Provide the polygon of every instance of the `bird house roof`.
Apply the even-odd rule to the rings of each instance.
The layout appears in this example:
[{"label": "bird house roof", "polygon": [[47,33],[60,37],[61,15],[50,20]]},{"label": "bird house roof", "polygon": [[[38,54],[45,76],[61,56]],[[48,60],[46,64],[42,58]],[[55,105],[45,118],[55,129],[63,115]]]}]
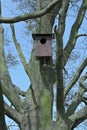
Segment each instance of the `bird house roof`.
[{"label": "bird house roof", "polygon": [[49,33],[51,34],[32,34],[33,39],[36,40],[34,39],[41,37],[39,38],[44,37],[50,37],[50,39],[54,39],[54,33]]}]

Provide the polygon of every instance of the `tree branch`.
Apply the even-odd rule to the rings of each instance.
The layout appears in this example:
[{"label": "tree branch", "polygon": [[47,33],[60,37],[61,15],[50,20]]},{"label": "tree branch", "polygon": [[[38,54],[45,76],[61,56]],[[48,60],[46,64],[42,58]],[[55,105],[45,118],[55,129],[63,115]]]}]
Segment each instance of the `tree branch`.
[{"label": "tree branch", "polygon": [[19,97],[15,91],[15,89],[14,85],[13,85],[10,77],[9,74],[6,64],[5,60],[3,59],[5,59],[4,54],[4,40],[3,42],[4,38],[4,32],[2,27],[0,24],[0,42],[1,40],[0,49],[0,78],[3,92],[5,95],[9,100],[13,105],[14,103],[14,107],[18,110],[20,110],[22,106],[21,102]]},{"label": "tree branch", "polygon": [[4,110],[4,104],[2,91],[1,80],[0,83],[0,129],[7,130],[6,127],[5,121]]},{"label": "tree branch", "polygon": [[61,0],[53,0],[50,4],[46,5],[48,6],[43,9],[39,11],[28,14],[26,14],[14,17],[15,18],[6,18],[0,17],[0,23],[14,23],[27,20],[28,19],[32,19],[40,17],[50,12],[56,4],[59,4],[60,6]]},{"label": "tree branch", "polygon": [[66,97],[67,93],[70,91],[73,86],[77,81],[81,74],[83,70],[87,65],[87,57],[80,66],[75,74],[73,78],[68,85],[68,86],[65,87],[64,97]]},{"label": "tree branch", "polygon": [[79,104],[82,102],[83,98],[84,90],[85,92],[84,88],[80,87],[78,92],[76,94],[72,103],[69,107],[66,113],[68,116],[72,115],[75,111]]},{"label": "tree branch", "polygon": [[26,72],[28,75],[28,70],[29,72],[26,61],[21,49],[20,45],[17,41],[14,27],[14,24],[10,24],[11,29],[12,31],[12,35],[14,43],[19,54],[19,56],[24,66]]},{"label": "tree branch", "polygon": [[87,77],[86,73],[85,76],[82,76],[79,81],[79,89],[77,93],[74,98],[73,102],[72,103],[67,111],[67,115],[69,116],[73,114],[75,111],[78,105],[82,102],[83,102],[84,97],[83,96],[85,91],[85,87],[84,82],[87,78]]},{"label": "tree branch", "polygon": [[[23,104],[21,102],[20,98],[16,92],[15,88],[12,84],[9,78],[8,78],[4,76],[5,80],[6,81],[1,80],[2,88],[4,94],[13,105],[14,106],[16,110],[21,111],[22,107],[23,109]],[[8,86],[7,84],[8,82]],[[10,91],[9,92],[9,90],[10,90]]]},{"label": "tree branch", "polygon": [[87,34],[78,34],[76,38],[82,37],[83,36],[87,36]]},{"label": "tree branch", "polygon": [[69,117],[73,122],[72,128],[74,128],[86,119],[87,119],[87,106],[86,106],[80,110],[72,115],[72,116]]},{"label": "tree branch", "polygon": [[16,111],[16,110],[9,106],[5,103],[4,102],[5,109],[5,113],[9,118],[13,119],[16,123],[20,124],[22,121],[21,122],[22,118],[22,114]]},{"label": "tree branch", "polygon": [[85,13],[87,8],[87,0],[83,0],[82,4],[78,13],[76,20],[73,25],[71,31],[70,37],[68,42],[65,48],[64,47],[64,52],[68,52],[66,56],[66,59],[65,57],[63,58],[64,64],[63,66],[65,66],[66,63],[74,47],[75,47],[78,34],[79,27],[80,27],[84,18]]},{"label": "tree branch", "polygon": [[87,87],[84,86],[84,82],[87,78],[87,74],[86,72],[85,76],[82,76],[79,82],[80,86],[84,88],[85,89]]},{"label": "tree branch", "polygon": [[62,62],[63,52],[63,43],[62,39],[65,28],[65,23],[66,15],[68,8],[69,4],[69,0],[65,1],[63,0],[62,3],[62,7],[59,14],[59,20],[58,31],[57,29],[55,35],[56,33],[56,50],[57,48],[56,55],[56,75],[57,89],[57,108],[60,114],[63,115],[64,115],[64,105],[63,102],[64,104],[64,99],[63,84],[63,78],[62,67],[63,63],[62,65],[63,60]]}]

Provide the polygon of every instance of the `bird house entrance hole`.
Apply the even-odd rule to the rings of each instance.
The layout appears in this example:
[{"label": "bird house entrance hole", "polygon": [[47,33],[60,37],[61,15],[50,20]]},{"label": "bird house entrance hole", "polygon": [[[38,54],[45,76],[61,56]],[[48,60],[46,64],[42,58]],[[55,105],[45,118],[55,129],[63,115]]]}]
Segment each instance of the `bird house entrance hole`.
[{"label": "bird house entrance hole", "polygon": [[41,38],[40,42],[41,44],[45,44],[46,43],[46,39],[45,38]]}]

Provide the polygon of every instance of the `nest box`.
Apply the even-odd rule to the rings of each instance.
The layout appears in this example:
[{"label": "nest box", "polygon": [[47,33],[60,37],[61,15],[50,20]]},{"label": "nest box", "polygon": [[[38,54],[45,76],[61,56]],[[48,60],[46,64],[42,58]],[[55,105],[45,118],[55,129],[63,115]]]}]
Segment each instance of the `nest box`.
[{"label": "nest box", "polygon": [[44,58],[48,58],[52,57],[52,39],[54,38],[54,34],[32,34],[32,36],[35,41],[35,55],[37,59]]}]

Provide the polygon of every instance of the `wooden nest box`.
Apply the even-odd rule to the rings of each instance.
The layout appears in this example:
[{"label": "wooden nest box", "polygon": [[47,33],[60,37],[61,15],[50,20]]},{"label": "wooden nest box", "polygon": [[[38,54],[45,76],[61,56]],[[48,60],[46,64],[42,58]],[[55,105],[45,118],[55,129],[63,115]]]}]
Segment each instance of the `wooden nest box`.
[{"label": "wooden nest box", "polygon": [[52,39],[54,38],[54,34],[50,33],[52,34],[32,34],[32,36],[35,41],[35,55],[38,60],[44,59],[45,60],[50,60],[52,57]]}]

